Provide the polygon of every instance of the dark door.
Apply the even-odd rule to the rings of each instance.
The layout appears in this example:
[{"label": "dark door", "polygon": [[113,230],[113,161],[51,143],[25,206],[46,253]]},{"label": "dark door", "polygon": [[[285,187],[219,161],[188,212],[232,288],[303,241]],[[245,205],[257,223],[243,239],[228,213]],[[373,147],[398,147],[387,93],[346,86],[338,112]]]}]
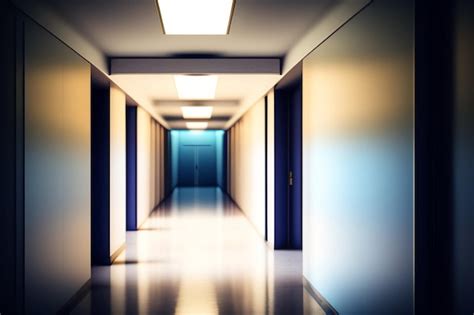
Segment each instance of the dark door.
[{"label": "dark door", "polygon": [[179,186],[216,186],[216,155],[214,146],[210,145],[182,145],[179,156]]},{"label": "dark door", "polygon": [[275,128],[274,132],[275,138],[275,231],[274,246],[278,249],[302,249],[302,88],[301,79],[297,79],[293,82],[282,86],[277,86],[275,90]]},{"label": "dark door", "polygon": [[196,166],[195,159],[195,146],[181,146],[179,154],[179,166],[178,171],[179,169],[178,186],[195,186],[195,170]]},{"label": "dark door", "polygon": [[289,179],[288,184],[288,244],[290,248],[298,249],[302,248],[302,105],[302,96],[301,89],[295,88],[290,94],[288,98],[289,103],[288,118],[288,174]]},{"label": "dark door", "polygon": [[206,146],[205,145],[196,147],[196,151],[197,167],[197,186],[217,186],[216,175],[216,166],[217,168],[216,160],[216,156],[215,147],[210,145]]}]

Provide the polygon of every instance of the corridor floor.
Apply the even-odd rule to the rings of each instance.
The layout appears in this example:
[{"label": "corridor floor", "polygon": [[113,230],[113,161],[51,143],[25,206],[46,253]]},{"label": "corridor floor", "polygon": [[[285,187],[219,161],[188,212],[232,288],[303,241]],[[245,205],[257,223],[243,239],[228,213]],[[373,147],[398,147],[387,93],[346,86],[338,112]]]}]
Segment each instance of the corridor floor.
[{"label": "corridor floor", "polygon": [[111,266],[93,268],[91,289],[74,310],[72,314],[188,314],[192,315],[217,314],[325,314],[303,287],[301,251],[271,251],[242,212],[217,188],[181,188],[175,190],[170,198],[159,208],[155,210],[138,232],[127,232],[126,248]]}]

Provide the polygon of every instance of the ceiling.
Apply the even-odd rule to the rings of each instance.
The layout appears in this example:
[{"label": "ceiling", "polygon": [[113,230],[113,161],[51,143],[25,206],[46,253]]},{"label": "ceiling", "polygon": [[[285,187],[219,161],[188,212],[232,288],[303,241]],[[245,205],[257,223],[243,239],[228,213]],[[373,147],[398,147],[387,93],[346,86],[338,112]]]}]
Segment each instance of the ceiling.
[{"label": "ceiling", "polygon": [[[164,36],[154,0],[41,0],[49,4],[51,9],[64,18],[69,24],[109,57],[182,57],[191,56],[234,57],[283,57],[294,44],[333,7],[339,4],[342,0],[236,0],[236,4],[229,35],[205,36]],[[157,113],[162,116],[171,128],[181,128],[185,124],[178,120],[180,103],[178,99],[172,75],[148,74],[122,74],[111,76],[114,81],[138,103],[152,104]],[[262,97],[279,79],[280,75],[258,74],[219,74],[216,99],[213,103],[216,120],[209,125],[216,129],[223,128],[227,124],[223,117],[231,117],[239,112],[239,106]],[[227,101],[232,101],[235,106],[229,106]]]},{"label": "ceiling", "polygon": [[156,111],[167,123],[170,128],[175,129],[185,128],[184,120],[182,120],[180,107],[183,105],[209,105],[214,107],[213,114],[213,122],[209,124],[209,128],[218,129],[223,129],[227,123],[238,110],[243,103],[254,101],[269,91],[280,76],[276,75],[230,74],[218,75],[216,94],[216,99],[211,101],[179,101],[173,75],[127,74],[121,74],[112,76],[115,82],[139,103],[151,102],[153,107]]}]

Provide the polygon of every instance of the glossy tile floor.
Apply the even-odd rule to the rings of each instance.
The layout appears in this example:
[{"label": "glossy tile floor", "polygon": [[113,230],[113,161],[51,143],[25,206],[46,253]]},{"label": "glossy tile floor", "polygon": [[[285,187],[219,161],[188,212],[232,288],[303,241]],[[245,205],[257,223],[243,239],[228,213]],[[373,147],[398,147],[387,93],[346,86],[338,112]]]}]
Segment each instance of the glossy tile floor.
[{"label": "glossy tile floor", "polygon": [[72,314],[285,314],[291,315],[304,314],[325,314],[303,287],[301,269],[301,251],[271,251],[241,211],[217,188],[181,188],[175,190],[171,197],[151,215],[139,231],[127,233],[126,249],[111,267],[93,267],[91,290],[75,309]]}]

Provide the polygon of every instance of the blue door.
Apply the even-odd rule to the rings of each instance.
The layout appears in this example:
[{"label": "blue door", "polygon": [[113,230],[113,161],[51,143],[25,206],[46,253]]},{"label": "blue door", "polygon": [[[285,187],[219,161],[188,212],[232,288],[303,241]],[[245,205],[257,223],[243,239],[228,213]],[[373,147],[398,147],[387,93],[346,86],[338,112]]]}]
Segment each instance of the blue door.
[{"label": "blue door", "polygon": [[180,149],[179,160],[179,180],[178,182],[179,186],[217,186],[216,177],[216,156],[215,147],[211,145],[182,145]]}]

